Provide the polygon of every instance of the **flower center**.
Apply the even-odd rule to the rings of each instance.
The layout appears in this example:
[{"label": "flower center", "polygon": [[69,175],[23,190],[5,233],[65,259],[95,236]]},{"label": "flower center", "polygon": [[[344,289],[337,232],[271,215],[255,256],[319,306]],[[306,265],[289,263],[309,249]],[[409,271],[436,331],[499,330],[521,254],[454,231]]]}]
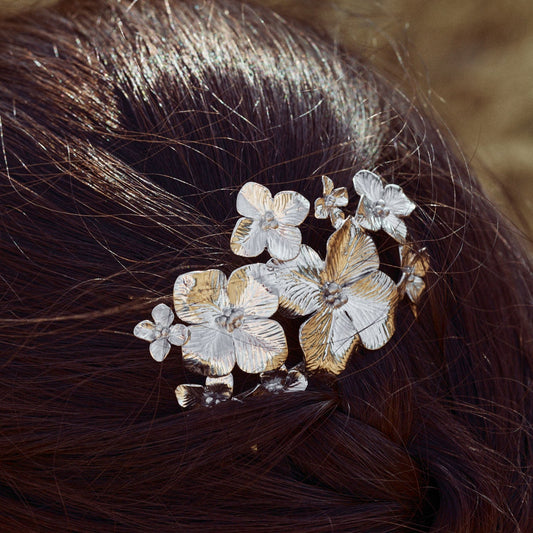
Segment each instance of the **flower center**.
[{"label": "flower center", "polygon": [[338,308],[346,304],[349,298],[343,293],[342,286],[334,282],[326,282],[323,287],[323,292],[322,292],[325,303],[329,306],[334,308]]},{"label": "flower center", "polygon": [[263,231],[266,231],[272,229],[277,229],[279,225],[275,217],[273,212],[269,210],[270,211],[266,211],[260,221],[260,226]]},{"label": "flower center", "polygon": [[285,379],[284,379],[280,376],[276,376],[270,379],[263,385],[265,389],[272,393],[281,392],[284,390],[285,386]]},{"label": "flower center", "polygon": [[155,332],[154,332],[157,339],[162,337],[166,337],[168,336],[170,332],[168,327],[164,327],[160,325],[156,325],[155,330]]},{"label": "flower center", "polygon": [[378,217],[383,218],[389,215],[391,210],[387,208],[384,200],[380,198],[374,205],[372,209],[373,214]]},{"label": "flower center", "polygon": [[223,314],[216,318],[216,323],[221,327],[225,329],[230,333],[231,333],[236,329],[242,326],[244,318],[244,313],[242,309],[238,308],[227,308],[223,310]]},{"label": "flower center", "polygon": [[217,391],[204,391],[203,404],[207,407],[214,405],[217,405],[224,401],[228,400],[228,395]]},{"label": "flower center", "polygon": [[325,196],[324,200],[326,208],[327,207],[334,207],[336,202],[335,203],[335,198],[333,195],[329,194],[330,195]]}]

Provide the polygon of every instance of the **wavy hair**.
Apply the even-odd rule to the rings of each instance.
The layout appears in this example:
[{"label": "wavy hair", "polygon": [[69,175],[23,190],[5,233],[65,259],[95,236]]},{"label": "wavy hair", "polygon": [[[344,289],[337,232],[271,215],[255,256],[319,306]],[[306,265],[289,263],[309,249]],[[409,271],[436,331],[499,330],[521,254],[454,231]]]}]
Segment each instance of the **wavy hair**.
[{"label": "wavy hair", "polygon": [[[266,10],[227,0],[147,0],[128,5],[117,0],[100,0],[0,22],[0,353],[0,502],[3,531],[174,531],[260,532],[293,531],[523,533],[533,530],[532,270],[518,243],[435,121],[359,58],[351,57],[327,40]],[[236,192],[248,180],[268,185],[274,193],[287,187],[313,198],[321,194],[321,174],[331,176],[338,185],[348,185],[356,171],[373,168],[389,183],[398,183],[419,206],[409,221],[410,233],[432,258],[428,286],[416,320],[405,302],[398,307],[396,336],[379,351],[360,350],[334,381],[312,378],[307,392],[264,396],[184,413],[177,404],[172,389],[189,378],[178,356],[156,365],[131,329],[158,301],[169,302],[173,280],[185,270],[215,267],[227,272],[244,263],[229,250]],[[317,224],[303,228],[305,240],[323,251],[327,234]],[[292,347],[297,336],[293,324],[284,324]],[[246,387],[247,375],[238,375],[239,387]],[[380,246],[387,252],[390,243],[381,235]]]}]

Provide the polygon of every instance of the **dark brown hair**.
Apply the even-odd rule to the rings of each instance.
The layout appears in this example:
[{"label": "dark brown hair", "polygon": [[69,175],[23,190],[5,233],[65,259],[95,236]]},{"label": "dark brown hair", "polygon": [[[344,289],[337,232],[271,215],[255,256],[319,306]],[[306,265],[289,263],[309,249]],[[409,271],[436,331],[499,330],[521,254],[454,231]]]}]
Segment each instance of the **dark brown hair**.
[{"label": "dark brown hair", "polygon": [[[531,270],[514,237],[438,128],[404,96],[361,61],[347,56],[327,41],[264,10],[230,1],[142,1],[132,4],[107,0],[4,22],[0,26],[0,302],[0,414],[0,503],[3,531],[184,531],[525,532],[533,530],[532,339]],[[237,216],[234,207],[238,187],[251,180],[268,185],[273,192],[290,187],[313,199],[320,194],[322,173],[347,187],[357,169],[375,169],[390,183],[398,183],[419,206],[409,221],[410,233],[432,258],[427,288],[416,321],[406,302],[398,308],[396,335],[378,351],[359,350],[336,381],[312,378],[307,392],[266,396],[183,412],[176,403],[173,387],[192,380],[175,354],[159,365],[148,356],[147,345],[132,336],[133,327],[159,300],[168,303],[175,276],[190,269],[216,267],[228,273],[243,262],[229,251],[229,237]],[[304,227],[304,239],[323,253],[328,230],[317,221]],[[247,375],[238,375],[239,387],[247,387]],[[290,341],[298,334],[286,325]],[[381,248],[391,245],[381,236]]]}]

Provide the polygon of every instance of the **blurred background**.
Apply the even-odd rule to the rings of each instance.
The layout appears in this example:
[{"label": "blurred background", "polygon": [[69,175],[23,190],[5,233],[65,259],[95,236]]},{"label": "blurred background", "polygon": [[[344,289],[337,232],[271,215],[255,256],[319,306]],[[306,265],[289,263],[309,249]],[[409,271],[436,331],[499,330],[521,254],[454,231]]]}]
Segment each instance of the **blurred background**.
[{"label": "blurred background", "polygon": [[[470,161],[490,197],[531,240],[533,233],[533,0],[249,0],[254,3],[272,7],[283,15],[296,18],[331,36],[343,47],[369,56],[381,69],[386,71],[411,94],[415,93],[436,110],[456,137],[466,159]],[[40,4],[52,4],[55,0],[0,0],[0,15],[7,16],[18,10],[33,9]],[[136,0],[121,0],[127,4]],[[62,0],[70,4],[76,0]]]}]

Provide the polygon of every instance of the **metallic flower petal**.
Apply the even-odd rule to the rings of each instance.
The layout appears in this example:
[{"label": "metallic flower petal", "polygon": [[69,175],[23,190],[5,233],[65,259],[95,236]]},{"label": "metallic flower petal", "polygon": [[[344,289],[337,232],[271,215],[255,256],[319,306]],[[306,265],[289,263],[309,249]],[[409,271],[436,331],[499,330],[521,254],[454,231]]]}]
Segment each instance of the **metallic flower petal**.
[{"label": "metallic flower petal", "polygon": [[279,367],[286,359],[288,352],[287,343],[283,329],[280,324],[272,320],[256,318],[258,319],[246,319],[241,327],[232,332],[235,344],[235,350],[238,366],[244,371],[250,373],[258,373],[271,370]]},{"label": "metallic flower petal", "polygon": [[165,328],[169,327],[172,323],[174,319],[174,315],[171,308],[163,303],[159,303],[152,311],[152,316],[156,324],[161,327]]},{"label": "metallic flower petal", "polygon": [[329,214],[329,212],[325,204],[325,199],[321,197],[322,198],[318,198],[315,200],[314,209],[315,209],[314,214],[315,218],[320,219],[324,219],[328,218]]},{"label": "metallic flower petal", "polygon": [[209,377],[211,376],[206,377],[206,387],[212,387],[222,385],[226,387],[231,391],[233,391],[234,383],[234,379],[231,373],[225,376],[215,377]]},{"label": "metallic flower petal", "polygon": [[234,307],[243,309],[245,316],[255,316],[267,318],[273,315],[278,310],[278,296],[271,291],[259,280],[266,275],[266,266],[261,264],[254,264],[242,267],[234,271],[231,275],[228,282],[227,290],[230,302]]},{"label": "metallic flower petal", "polygon": [[310,205],[309,201],[302,195],[294,191],[284,191],[275,195],[273,202],[273,212],[278,222],[285,225],[296,226],[300,225],[305,219],[309,213]]},{"label": "metallic flower petal", "polygon": [[393,184],[389,184],[385,186],[383,194],[383,199],[388,209],[394,214],[398,216],[409,216],[416,207],[416,204],[411,201],[404,193],[400,186]]},{"label": "metallic flower petal", "polygon": [[211,270],[190,272],[179,276],[176,281],[174,287],[174,303],[177,315],[183,321],[195,324],[213,321],[220,314],[220,310],[229,307],[229,301],[226,290],[227,284],[226,276],[219,270]]},{"label": "metallic flower petal", "polygon": [[301,325],[299,336],[302,349],[304,354],[306,369],[310,371],[324,370],[333,374],[338,374],[344,370],[350,355],[359,340],[352,322],[342,308],[337,309],[323,308]]},{"label": "metallic flower petal", "polygon": [[293,226],[291,226],[280,224],[276,230],[269,230],[267,233],[267,247],[269,252],[272,257],[281,261],[287,261],[295,258],[299,254],[301,243],[301,234],[299,229]]},{"label": "metallic flower petal", "polygon": [[409,245],[404,245],[399,247],[402,268],[404,271],[411,270],[413,274],[419,277],[424,277],[429,269],[429,258],[425,247],[417,251],[413,250]]},{"label": "metallic flower petal", "polygon": [[302,245],[299,254],[295,259],[285,262],[268,261],[267,266],[269,276],[265,281],[268,287],[279,295],[281,307],[295,315],[302,316],[309,314],[317,310],[320,305],[321,283],[320,279],[324,266],[324,262],[313,249],[306,245]]},{"label": "metallic flower petal", "polygon": [[177,346],[181,346],[187,342],[190,335],[189,328],[182,324],[176,324],[171,326],[168,337],[168,341],[172,344]]},{"label": "metallic flower petal", "polygon": [[392,237],[398,242],[402,243],[406,242],[407,234],[407,229],[405,224],[403,220],[392,214],[390,214],[382,220],[382,227],[384,231]]},{"label": "metallic flower petal", "polygon": [[334,205],[338,207],[344,207],[348,205],[349,201],[348,193],[346,188],[345,187],[341,187],[341,188],[334,189],[331,193],[331,195],[334,199]]},{"label": "metallic flower petal", "polygon": [[397,299],[397,290],[394,281],[381,271],[377,271],[346,288],[349,295],[347,304],[343,307],[350,317],[363,345],[369,349],[377,349],[381,347],[390,339],[394,332],[394,315]]},{"label": "metallic flower petal", "polygon": [[267,232],[261,229],[259,221],[248,218],[240,218],[237,222],[232,234],[230,241],[231,250],[237,255],[245,257],[254,257],[262,253],[266,246],[267,240]]},{"label": "metallic flower petal", "polygon": [[240,190],[238,194],[236,203],[237,211],[243,216],[252,219],[260,218],[266,211],[273,210],[272,201],[272,196],[269,190],[264,186],[254,182],[247,182]]},{"label": "metallic flower petal", "polygon": [[322,177],[323,192],[323,196],[327,196],[327,195],[331,194],[334,188],[334,183],[328,176],[324,175]]},{"label": "metallic flower petal", "polygon": [[356,213],[356,221],[361,227],[370,231],[379,231],[382,227],[382,219],[379,217],[374,215],[372,211],[367,204],[366,198],[362,197],[359,202],[358,207]]},{"label": "metallic flower petal", "polygon": [[148,341],[154,341],[156,338],[155,328],[155,324],[150,321],[146,320],[137,324],[134,329],[134,334],[137,338]]},{"label": "metallic flower petal", "polygon": [[323,281],[334,282],[340,285],[350,284],[376,270],[379,266],[379,258],[376,247],[372,239],[355,225],[352,220],[348,220],[336,231],[329,238],[327,244],[327,253],[325,270],[323,276]]},{"label": "metallic flower petal", "polygon": [[330,216],[332,224],[335,229],[339,229],[343,224],[345,219],[345,215],[343,211],[339,208],[335,208],[331,210]]},{"label": "metallic flower petal", "polygon": [[422,293],[425,288],[425,284],[424,280],[420,277],[415,275],[411,275],[407,280],[405,286],[405,292],[411,301],[413,303],[417,303]]},{"label": "metallic flower petal", "polygon": [[215,325],[194,325],[189,327],[190,333],[190,339],[182,348],[183,359],[187,367],[192,369],[198,373],[211,376],[223,376],[229,374],[232,370],[236,362],[234,342],[232,334]]},{"label": "metallic flower petal", "polygon": [[199,404],[201,404],[204,393],[204,386],[197,384],[184,384],[178,386],[175,390],[175,394],[179,405],[183,408],[189,408]]},{"label": "metallic flower petal", "polygon": [[357,172],[353,179],[354,188],[359,196],[366,196],[373,204],[381,199],[384,187],[381,178],[374,173],[367,170],[362,170]]},{"label": "metallic flower petal", "polygon": [[162,362],[166,357],[170,351],[171,345],[166,337],[161,337],[151,342],[149,349],[150,353],[154,360],[158,362]]}]

